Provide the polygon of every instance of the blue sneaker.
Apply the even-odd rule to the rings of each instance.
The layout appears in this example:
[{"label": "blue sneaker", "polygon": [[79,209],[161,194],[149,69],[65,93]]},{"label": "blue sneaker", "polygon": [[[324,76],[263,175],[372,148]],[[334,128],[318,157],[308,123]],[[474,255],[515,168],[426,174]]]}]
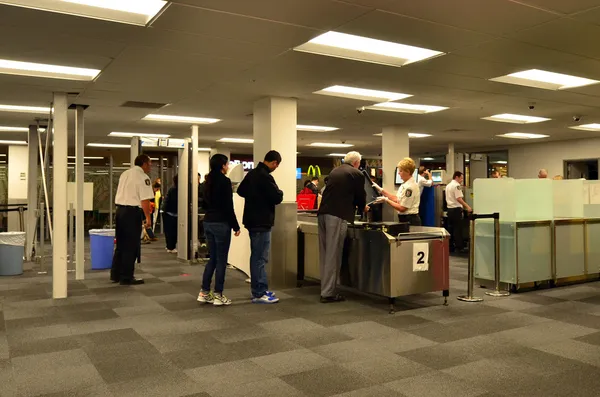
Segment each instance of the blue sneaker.
[{"label": "blue sneaker", "polygon": [[276,297],[275,293],[272,291],[267,291],[264,293],[268,296],[272,297]]},{"label": "blue sneaker", "polygon": [[279,298],[266,294],[259,298],[254,297],[252,300],[252,303],[265,304],[271,304],[279,302]]}]

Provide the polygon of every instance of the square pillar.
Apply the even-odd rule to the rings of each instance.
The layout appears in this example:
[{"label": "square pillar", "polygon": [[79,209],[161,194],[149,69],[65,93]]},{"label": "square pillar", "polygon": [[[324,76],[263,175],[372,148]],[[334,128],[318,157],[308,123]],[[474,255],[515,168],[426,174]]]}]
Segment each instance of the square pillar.
[{"label": "square pillar", "polygon": [[198,244],[199,240],[198,229],[198,185],[199,185],[197,176],[199,160],[198,151],[198,135],[199,129],[198,125],[192,125],[191,142],[191,169],[192,171],[190,176],[191,200],[191,249],[192,255],[191,260],[195,260],[195,255],[198,251]]},{"label": "square pillar", "polygon": [[[14,145],[8,147],[8,159],[7,163],[8,181],[8,204],[23,204],[28,202],[28,176],[29,166],[28,155],[29,150],[27,146],[20,146]],[[13,232],[21,231],[20,217],[18,211],[7,213],[8,227],[8,231]],[[26,225],[23,225],[24,231],[26,231]]]},{"label": "square pillar", "polygon": [[190,144],[189,140],[185,140],[183,149],[179,149],[178,166],[178,186],[178,215],[177,219],[178,225],[177,258],[182,261],[188,262],[189,258],[189,228],[188,224],[189,218],[189,192],[190,188],[189,177],[190,176],[189,169],[189,153]]},{"label": "square pillar", "polygon": [[36,233],[37,220],[36,211],[38,207],[38,161],[39,153],[38,130],[37,125],[29,125],[28,142],[28,163],[27,186],[27,207],[28,209],[26,213],[26,237],[27,235],[25,257],[27,261],[32,260],[32,254],[34,243],[34,237]]},{"label": "square pillar", "polygon": [[75,109],[75,181],[76,185],[75,210],[75,218],[76,222],[75,229],[75,261],[76,279],[80,281],[84,279],[84,224],[84,107],[78,104]]},{"label": "square pillar", "polygon": [[140,153],[140,138],[138,137],[133,137],[131,138],[130,157],[130,167],[134,167],[135,159]]},{"label": "square pillar", "polygon": [[52,256],[53,267],[52,272],[53,278],[53,299],[67,298],[67,243],[68,239],[67,226],[67,182],[68,136],[67,93],[54,93],[54,103],[53,159],[53,229]]},{"label": "square pillar", "polygon": [[[399,161],[406,157],[409,157],[409,142],[408,131],[407,127],[393,126],[382,128],[382,156],[383,178],[383,188],[388,192],[396,192],[398,188],[395,184],[396,172],[396,167]],[[397,221],[396,211],[386,204],[383,211],[383,217],[384,221]]]},{"label": "square pillar", "polygon": [[272,230],[271,258],[267,270],[270,284],[276,288],[294,287],[297,283],[297,210],[296,200],[297,126],[297,100],[291,98],[269,97],[255,102],[253,124],[254,145],[253,150],[254,163],[262,162],[266,153],[270,150],[276,150],[282,155],[282,163],[273,174],[277,184],[284,193],[283,202],[276,207],[275,225]]}]

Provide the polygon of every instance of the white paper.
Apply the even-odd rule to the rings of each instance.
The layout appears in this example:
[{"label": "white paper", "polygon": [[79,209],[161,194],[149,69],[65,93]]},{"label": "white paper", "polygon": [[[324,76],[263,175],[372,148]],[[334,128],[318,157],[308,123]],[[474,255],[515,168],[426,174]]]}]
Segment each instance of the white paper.
[{"label": "white paper", "polygon": [[413,246],[413,272],[424,271],[428,271],[429,269],[428,257],[429,251],[429,243],[415,243]]}]

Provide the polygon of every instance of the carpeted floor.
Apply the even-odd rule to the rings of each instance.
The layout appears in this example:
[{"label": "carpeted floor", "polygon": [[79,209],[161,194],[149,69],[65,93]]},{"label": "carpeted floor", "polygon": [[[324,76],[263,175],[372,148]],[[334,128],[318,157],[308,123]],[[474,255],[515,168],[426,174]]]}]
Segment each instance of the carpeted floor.
[{"label": "carpeted floor", "polygon": [[235,302],[231,307],[204,306],[196,302],[203,266],[182,265],[158,243],[143,247],[143,262],[136,275],[146,279],[146,285],[127,287],[109,284],[107,271],[88,272],[85,281],[70,281],[70,297],[65,300],[51,300],[51,278],[28,271],[22,277],[0,278],[1,315],[0,328],[0,396],[191,396],[204,397],[379,396],[467,396],[600,396],[600,282],[520,294],[505,298],[486,298],[484,303],[462,303],[454,298],[466,288],[466,260],[457,257],[452,260],[450,306],[445,307],[439,293],[400,298],[396,315],[387,314],[387,300],[349,294],[347,303],[320,305],[318,286],[276,291],[282,302],[275,305],[251,305],[245,277],[235,270],[228,270],[225,294]]}]

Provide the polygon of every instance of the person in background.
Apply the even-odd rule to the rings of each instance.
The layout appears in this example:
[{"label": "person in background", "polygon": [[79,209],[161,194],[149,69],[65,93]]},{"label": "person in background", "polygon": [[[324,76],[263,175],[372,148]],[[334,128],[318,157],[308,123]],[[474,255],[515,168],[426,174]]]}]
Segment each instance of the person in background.
[{"label": "person in background", "polygon": [[501,177],[499,171],[495,170],[491,172],[491,178],[496,179],[502,178]]},{"label": "person in background", "polygon": [[170,253],[177,253],[176,247],[177,243],[178,226],[177,223],[178,201],[178,177],[176,174],[173,178],[173,186],[168,191],[163,204],[163,214],[164,230],[166,242],[166,250]]},{"label": "person in background", "polygon": [[454,243],[455,252],[463,252],[464,248],[463,227],[463,211],[472,212],[471,208],[464,200],[464,196],[462,190],[462,185],[464,178],[463,173],[457,170],[453,175],[453,179],[446,187],[445,192],[448,210],[448,216],[449,228],[452,229],[452,236]]},{"label": "person in background", "polygon": [[399,222],[407,222],[412,226],[421,226],[421,220],[419,216],[420,196],[420,186],[414,180],[412,176],[416,166],[414,161],[410,158],[405,158],[399,162],[397,166],[398,172],[403,182],[396,194],[387,192],[374,182],[373,186],[383,195],[376,200],[374,204],[386,203],[393,207],[398,213]]},{"label": "person in background", "polygon": [[540,169],[538,173],[538,178],[540,179],[544,179],[548,178],[548,173],[546,169]]},{"label": "person in background", "polygon": [[271,150],[265,155],[264,160],[248,173],[238,187],[237,193],[245,199],[243,217],[244,226],[248,229],[250,235],[251,247],[250,263],[252,302],[270,304],[279,302],[274,292],[268,290],[268,282],[265,268],[270,256],[271,236],[271,230],[274,224],[275,216],[275,206],[283,202],[283,193],[278,187],[271,173],[277,169],[282,160],[281,156],[277,151]]},{"label": "person in background", "polygon": [[161,189],[161,185],[160,178],[157,178],[154,183],[153,186],[153,190],[155,195],[154,198],[154,213],[153,211],[154,216],[152,230],[154,233],[156,225],[160,215],[161,202],[162,196]]},{"label": "person in background", "polygon": [[432,175],[430,171],[424,166],[420,166],[418,170],[418,181],[417,181],[419,188],[419,194],[422,194],[424,186],[425,187],[431,187],[433,184]]},{"label": "person in background", "polygon": [[[216,306],[227,305],[233,303],[223,293],[232,229],[237,238],[240,234],[240,228],[234,211],[233,200],[233,193],[231,181],[226,175],[228,171],[229,161],[226,155],[216,154],[210,158],[210,172],[204,182],[204,208],[205,212],[204,223],[204,228],[210,255],[210,259],[205,268],[203,275],[202,288],[196,300],[203,303],[211,303]],[[213,294],[210,288],[213,276],[216,272]]]},{"label": "person in background", "polygon": [[[134,277],[134,266],[140,250],[140,237],[143,227],[151,227],[150,204],[154,197],[150,179],[147,174],[151,171],[151,158],[144,153],[135,158],[134,166],[120,175],[115,201],[117,207],[116,216],[116,246],[113,258],[110,277],[111,281],[118,282],[122,285],[132,285],[143,284],[144,280]],[[145,216],[144,226],[140,220],[140,206]]]},{"label": "person in background", "polygon": [[311,190],[313,194],[318,195],[319,193],[318,185],[319,183],[319,178],[315,176],[311,178],[307,186],[305,186]]},{"label": "person in background", "polygon": [[553,180],[563,180],[563,176],[561,175],[557,175],[553,177]]},{"label": "person in background", "polygon": [[337,284],[341,267],[343,246],[347,233],[348,223],[354,223],[354,216],[357,207],[362,211],[367,211],[366,203],[365,178],[364,174],[358,170],[361,160],[360,153],[352,151],[345,156],[343,164],[331,171],[318,213],[318,225],[321,285],[321,303],[340,302],[346,300],[343,296],[337,293]]},{"label": "person in background", "polygon": [[329,180],[329,176],[326,176],[324,179],[324,185],[320,191],[320,194],[323,195],[324,191],[327,186]]}]

